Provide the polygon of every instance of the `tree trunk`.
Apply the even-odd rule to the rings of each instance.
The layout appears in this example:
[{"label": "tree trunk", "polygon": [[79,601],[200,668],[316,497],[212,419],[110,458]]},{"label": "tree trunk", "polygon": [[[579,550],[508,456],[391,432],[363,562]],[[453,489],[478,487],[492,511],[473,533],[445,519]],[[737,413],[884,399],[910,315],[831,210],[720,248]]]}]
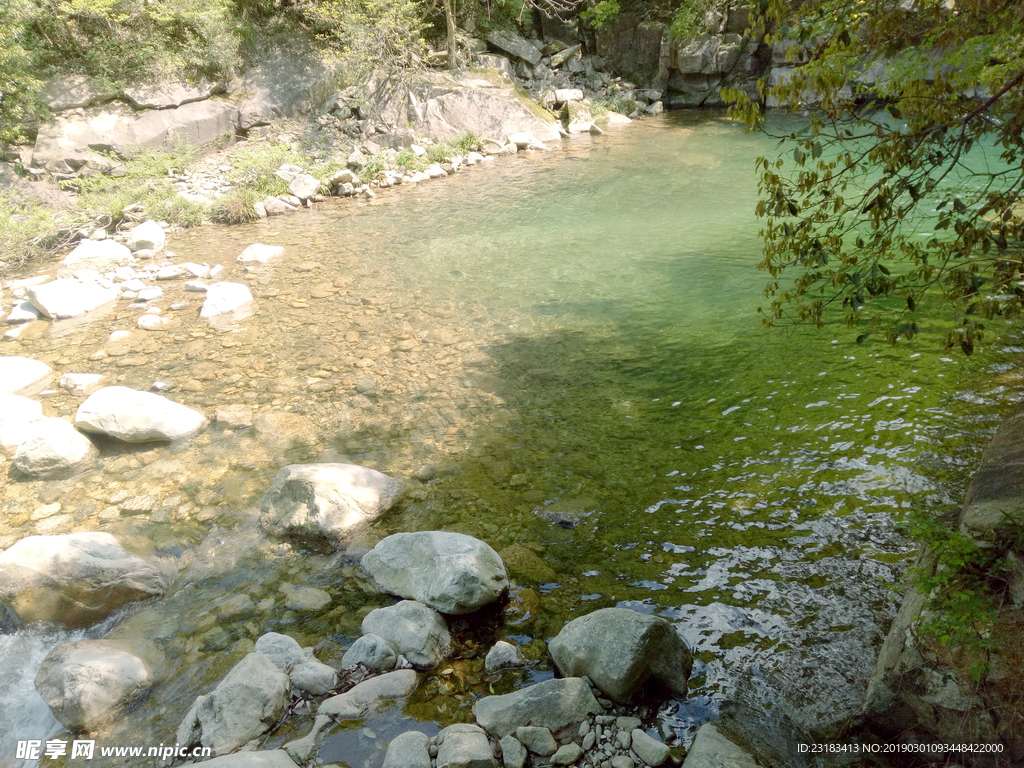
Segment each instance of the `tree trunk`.
[{"label": "tree trunk", "polygon": [[449,69],[454,70],[458,68],[458,64],[457,55],[458,51],[457,38],[457,30],[455,16],[455,0],[444,0],[445,13],[447,24],[448,54],[448,63]]}]

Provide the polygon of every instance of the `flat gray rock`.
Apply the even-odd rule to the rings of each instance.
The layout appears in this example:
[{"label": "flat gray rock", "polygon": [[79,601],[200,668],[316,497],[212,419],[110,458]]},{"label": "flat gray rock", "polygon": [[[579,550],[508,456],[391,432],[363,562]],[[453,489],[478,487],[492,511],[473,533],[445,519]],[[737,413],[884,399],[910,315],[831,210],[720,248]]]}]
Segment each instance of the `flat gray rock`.
[{"label": "flat gray rock", "polygon": [[467,535],[440,531],[427,531],[412,533],[401,533],[386,537],[362,558],[362,567],[382,591],[422,602],[444,613],[458,615],[473,612],[498,599],[507,591],[509,584],[505,567],[497,553],[486,543]]},{"label": "flat gray rock", "polygon": [[106,286],[92,280],[82,280],[74,278],[61,278],[49,283],[27,287],[26,292],[29,300],[41,314],[50,319],[57,320],[79,317],[112,303],[119,297],[117,288]]},{"label": "flat gray rock", "polygon": [[204,100],[221,90],[220,85],[207,81],[194,84],[182,82],[131,86],[124,89],[124,95],[132,106],[136,109],[165,109],[180,106],[187,103]]},{"label": "flat gray rock", "polygon": [[431,768],[431,760],[427,746],[428,738],[426,734],[416,731],[410,731],[399,735],[392,739],[387,748],[382,768]]},{"label": "flat gray rock", "polygon": [[330,698],[322,702],[317,709],[317,715],[327,715],[339,720],[352,720],[362,718],[368,711],[380,709],[386,702],[404,698],[415,690],[418,680],[416,671],[409,669],[404,669],[377,676],[358,684],[346,692]]},{"label": "flat gray rock", "polygon": [[33,423],[27,429],[13,459],[13,466],[21,472],[31,477],[44,478],[72,475],[85,470],[94,464],[99,452],[90,440],[66,420],[58,418],[45,418]]},{"label": "flat gray rock", "polygon": [[352,528],[363,521],[372,520],[389,509],[402,488],[396,480],[375,470],[355,465],[324,463],[325,464],[289,465],[279,470],[261,503],[261,523],[269,531],[278,534],[316,536],[340,540]]},{"label": "flat gray rock", "polygon": [[666,744],[652,737],[642,730],[638,728],[632,731],[632,741],[631,748],[647,765],[656,768],[664,763],[669,758],[670,750]]},{"label": "flat gray rock", "polygon": [[288,676],[281,671],[264,655],[253,652],[237,663],[210,694],[198,697],[177,732],[178,743],[186,747],[197,743],[210,748],[215,756],[234,751],[264,733],[276,724],[285,711],[290,688]]},{"label": "flat gray rock", "polygon": [[489,696],[479,699],[474,707],[477,722],[489,733],[501,737],[515,733],[517,728],[524,726],[541,726],[555,732],[567,726],[579,724],[590,715],[604,712],[585,681],[580,678],[561,678],[547,680],[509,694]]},{"label": "flat gray rock", "polygon": [[618,702],[629,702],[650,678],[657,679],[679,697],[685,696],[692,663],[690,651],[672,626],[664,619],[621,608],[604,608],[569,622],[549,644],[549,651],[558,670],[565,676],[588,676],[601,691]]},{"label": "flat gray rock", "polygon": [[296,768],[296,764],[283,749],[256,751],[246,751],[225,755],[197,763],[189,762],[182,766],[201,766],[205,768]]},{"label": "flat gray rock", "polygon": [[402,654],[415,668],[426,669],[435,667],[448,653],[451,641],[446,622],[440,614],[422,603],[406,600],[391,606],[373,610],[362,620],[361,629],[364,634],[374,634],[384,639],[397,654]]},{"label": "flat gray rock", "polygon": [[152,675],[148,665],[121,643],[103,640],[80,640],[59,645],[50,652],[43,661],[35,678],[35,687],[55,717],[72,732],[94,730],[111,718],[152,684]]},{"label": "flat gray rock", "polygon": [[497,763],[493,755],[486,733],[476,725],[459,723],[447,727],[440,731],[435,738],[435,742],[438,746],[436,761],[436,768],[497,768]]},{"label": "flat gray rock", "polygon": [[729,768],[761,768],[760,764],[748,753],[729,739],[712,723],[706,723],[699,728],[683,763],[683,768],[718,768],[723,765]]},{"label": "flat gray rock", "polygon": [[541,52],[529,41],[511,32],[503,30],[492,30],[487,37],[487,42],[499,49],[526,61],[532,66],[538,64],[542,57]]},{"label": "flat gray rock", "polygon": [[0,395],[8,394],[25,396],[36,394],[46,388],[52,377],[52,369],[47,364],[27,357],[0,357]]},{"label": "flat gray rock", "polygon": [[63,261],[58,267],[57,278],[71,277],[78,271],[82,269],[91,269],[101,273],[111,271],[118,267],[134,265],[136,261],[130,249],[124,245],[111,239],[97,240],[84,239],[76,247]]},{"label": "flat gray rock", "polygon": [[202,413],[168,399],[160,395],[119,386],[103,387],[86,399],[78,409],[75,419],[76,426],[86,432],[105,434],[123,442],[134,443],[157,441],[174,441],[193,437],[208,425],[208,421]]},{"label": "flat gray rock", "polygon": [[165,577],[157,568],[124,550],[111,534],[98,532],[83,532],[56,536],[31,536],[20,540],[0,555],[0,601],[11,607],[24,622],[55,622],[69,629],[86,627],[100,621],[128,603],[164,594],[168,586]]}]

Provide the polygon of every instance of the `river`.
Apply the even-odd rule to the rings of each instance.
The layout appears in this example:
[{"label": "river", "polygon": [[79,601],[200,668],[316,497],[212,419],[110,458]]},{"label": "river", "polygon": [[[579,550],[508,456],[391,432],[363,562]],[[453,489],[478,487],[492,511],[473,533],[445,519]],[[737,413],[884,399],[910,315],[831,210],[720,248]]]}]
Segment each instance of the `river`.
[{"label": "river", "polygon": [[[230,329],[211,329],[198,319],[199,300],[178,281],[163,283],[167,330],[142,331],[124,302],[102,319],[58,332],[41,328],[3,345],[2,354],[40,358],[60,371],[110,373],[118,384],[144,389],[162,381],[172,398],[210,413],[230,403],[286,414],[256,430],[217,427],[182,445],[126,447],[103,443],[98,468],[69,482],[1,482],[0,547],[32,532],[111,531],[131,550],[160,559],[176,576],[169,596],[135,607],[83,636],[111,634],[143,647],[161,679],[146,700],[100,737],[113,744],[168,744],[194,697],[214,685],[266,630],[284,632],[317,649],[321,660],[337,665],[367,611],[390,600],[367,591],[352,556],[266,539],[256,525],[257,508],[277,469],[289,463],[346,460],[410,480],[406,501],[353,537],[352,553],[393,532],[444,528],[477,536],[499,551],[518,545],[541,557],[513,568],[513,610],[468,627],[453,674],[433,676],[405,711],[372,728],[336,731],[320,754],[352,766],[379,765],[388,733],[470,719],[474,697],[552,675],[542,647],[568,618],[615,604],[662,616],[674,622],[696,655],[689,697],[662,706],[656,715],[684,742],[729,699],[780,712],[800,729],[835,728],[856,713],[914,548],[904,525],[910,508],[939,511],[956,504],[979,452],[1020,382],[1012,328],[994,328],[974,358],[943,352],[939,325],[894,348],[874,341],[858,347],[839,317],[824,329],[764,330],[755,310],[763,300],[753,159],[775,145],[716,115],[685,113],[654,119],[599,137],[575,136],[558,149],[500,159],[444,180],[382,192],[375,201],[332,200],[296,214],[231,228],[211,226],[169,237],[173,260],[225,265],[224,279],[247,283],[257,298],[255,314]],[[0,763],[4,765],[16,739],[42,738],[60,730],[30,685],[43,654],[68,636],[34,628],[0,640]],[[524,647],[530,668],[485,679],[481,655],[497,636]],[[285,246],[284,257],[247,272],[234,259],[253,241]],[[289,607],[289,593],[306,585],[327,590],[332,602],[314,613]],[[60,389],[44,397],[49,412],[72,419],[79,400]],[[243,592],[260,608],[236,614],[221,606]],[[410,476],[431,465],[437,476],[425,483]]]}]

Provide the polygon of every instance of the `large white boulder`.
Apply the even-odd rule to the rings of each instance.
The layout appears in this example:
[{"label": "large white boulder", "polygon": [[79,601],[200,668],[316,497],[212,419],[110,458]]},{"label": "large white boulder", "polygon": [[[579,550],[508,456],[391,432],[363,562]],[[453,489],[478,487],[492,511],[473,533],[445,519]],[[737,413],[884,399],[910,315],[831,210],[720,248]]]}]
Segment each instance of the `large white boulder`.
[{"label": "large white boulder", "polygon": [[93,730],[111,718],[152,684],[152,675],[149,666],[122,644],[105,640],[80,640],[59,645],[44,658],[35,679],[35,687],[57,720],[72,732]]},{"label": "large white boulder", "polygon": [[52,369],[43,362],[29,358],[19,357],[0,357],[0,395],[11,394],[27,396],[41,392],[49,383],[52,376]]},{"label": "large white boulder", "polygon": [[128,603],[164,594],[168,581],[157,568],[123,549],[111,534],[98,532],[82,532],[56,536],[32,536],[22,539],[0,554],[0,600],[26,622],[54,622],[69,628],[85,627],[100,621]]},{"label": "large white boulder", "polygon": [[13,457],[21,443],[25,441],[30,433],[29,426],[42,419],[42,405],[38,402],[15,394],[0,394],[0,453],[9,457]]},{"label": "large white boulder", "polygon": [[468,535],[439,531],[426,531],[411,533],[399,533],[385,538],[362,558],[362,567],[382,591],[424,603],[441,612],[458,615],[473,612],[496,600],[508,590],[509,583],[504,564],[498,554],[486,543]]},{"label": "large white boulder", "polygon": [[415,668],[426,669],[435,667],[448,654],[451,644],[451,637],[445,620],[440,614],[424,604],[408,600],[404,600],[394,605],[373,610],[363,620],[361,627],[362,634],[374,634],[385,640],[397,654],[403,655]]},{"label": "large white boulder", "polygon": [[128,235],[127,247],[132,251],[149,250],[155,253],[163,249],[165,242],[165,232],[158,222],[149,219],[133,228]]},{"label": "large white boulder", "polygon": [[283,749],[260,751],[243,751],[214,758],[196,763],[190,762],[181,765],[185,766],[202,766],[202,768],[295,768],[296,764]]},{"label": "large white boulder", "polygon": [[248,287],[243,284],[223,281],[219,281],[208,286],[200,313],[201,318],[213,322],[225,319],[242,319],[250,314],[252,310],[253,297]]},{"label": "large white boulder", "polygon": [[249,246],[237,257],[237,261],[244,264],[251,263],[265,264],[269,261],[282,255],[284,251],[283,246],[275,246],[256,243]]},{"label": "large white boulder", "polygon": [[68,422],[59,418],[44,418],[28,426],[13,459],[13,467],[27,475],[39,478],[70,475],[86,470],[96,461],[98,450],[89,439]]},{"label": "large white boulder", "polygon": [[143,392],[120,386],[110,386],[98,390],[83,402],[76,413],[75,425],[84,431],[105,434],[123,442],[134,443],[157,441],[173,441],[192,437],[207,426],[208,419],[199,412],[154,393]]},{"label": "large white boulder", "polygon": [[619,702],[629,702],[648,680],[654,678],[682,698],[687,694],[687,682],[692,666],[691,652],[671,624],[663,618],[643,614],[623,608],[605,608],[575,619],[567,624],[549,644],[549,651],[558,670],[566,677],[587,676],[609,697]]},{"label": "large white boulder", "polygon": [[91,280],[82,280],[70,277],[35,286],[29,286],[26,291],[29,300],[45,317],[56,320],[79,317],[113,302],[118,298],[119,293],[117,289]]},{"label": "large white boulder", "polygon": [[391,507],[401,490],[399,482],[380,472],[356,465],[325,463],[324,464],[290,465],[279,470],[261,503],[261,522],[266,529],[277,534],[320,536],[339,539],[354,526],[363,521],[375,518]]},{"label": "large white boulder", "polygon": [[104,273],[123,266],[134,265],[136,261],[130,249],[122,244],[110,239],[98,240],[83,239],[58,267],[57,278],[71,277],[78,271],[84,269],[90,269],[100,273]]},{"label": "large white boulder", "polygon": [[234,751],[269,730],[282,716],[286,707],[290,688],[288,676],[280,670],[264,655],[255,652],[249,654],[234,666],[210,694],[199,696],[178,728],[177,740],[184,748],[198,744],[209,748],[215,756]]}]

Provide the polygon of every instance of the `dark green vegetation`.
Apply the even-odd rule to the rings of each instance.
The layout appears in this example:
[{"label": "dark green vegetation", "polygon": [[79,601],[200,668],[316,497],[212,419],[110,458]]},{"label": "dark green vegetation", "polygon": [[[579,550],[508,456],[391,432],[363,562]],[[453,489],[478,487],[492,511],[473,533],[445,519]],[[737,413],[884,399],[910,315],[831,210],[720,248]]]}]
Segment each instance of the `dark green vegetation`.
[{"label": "dark green vegetation", "polygon": [[[761,200],[757,211],[765,219],[763,268],[773,276],[765,291],[772,303],[762,310],[767,324],[795,321],[821,325],[829,307],[843,307],[849,326],[864,325],[859,339],[876,332],[892,340],[917,333],[922,297],[936,288],[943,293],[958,325],[948,335],[947,344],[970,354],[990,318],[1019,313],[1024,295],[1020,286],[1024,175],[1024,5],[1006,0],[981,0],[969,3],[907,3],[854,0],[811,0],[794,12],[789,3],[770,0],[753,24],[770,31],[768,41],[788,40],[790,55],[810,59],[772,86],[761,82],[761,94],[785,104],[821,103],[804,131],[789,135],[783,157],[759,160]],[[734,113],[752,126],[760,124],[762,111],[747,95],[733,90]]]}]

